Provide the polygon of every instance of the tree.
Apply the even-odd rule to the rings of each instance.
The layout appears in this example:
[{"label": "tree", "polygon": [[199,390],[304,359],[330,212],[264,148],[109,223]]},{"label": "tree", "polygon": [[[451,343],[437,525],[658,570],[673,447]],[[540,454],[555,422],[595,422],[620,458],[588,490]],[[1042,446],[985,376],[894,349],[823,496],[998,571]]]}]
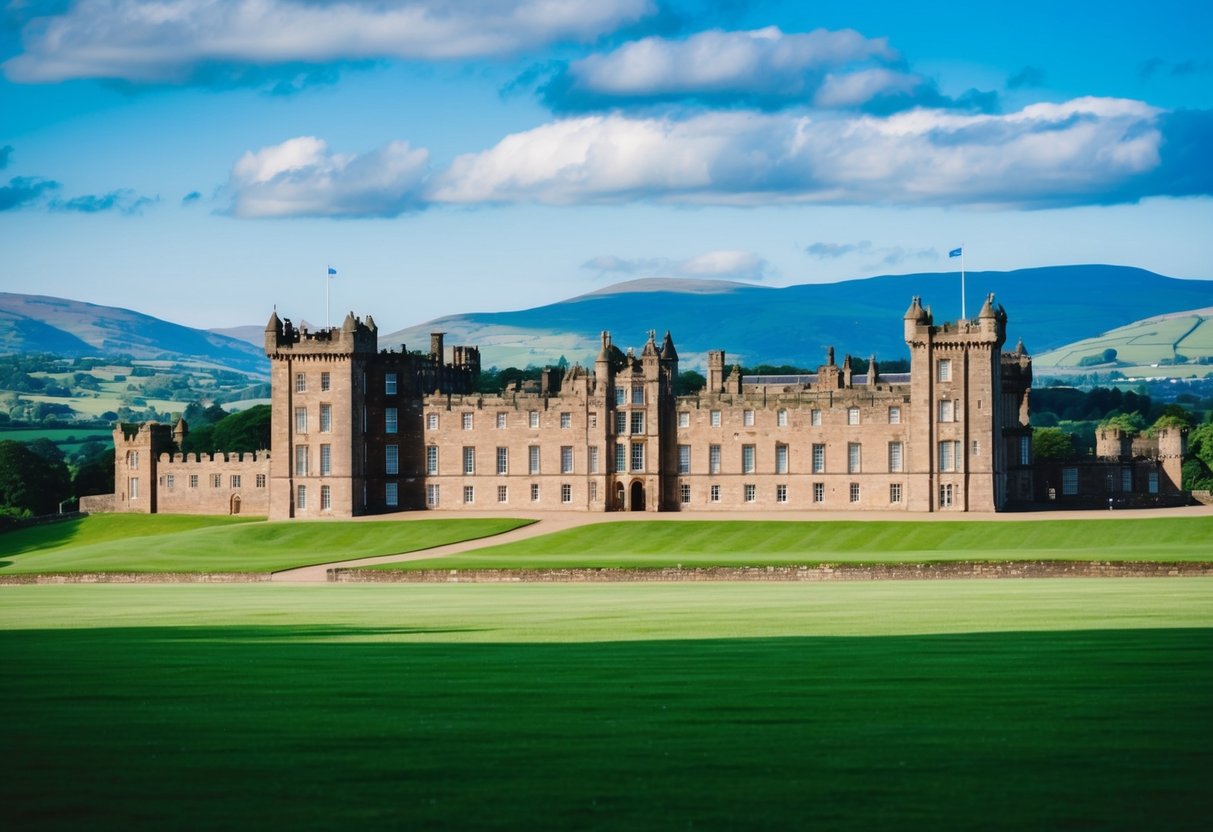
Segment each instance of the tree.
[{"label": "tree", "polygon": [[1037,428],[1033,430],[1032,442],[1033,462],[1063,462],[1073,459],[1076,454],[1072,437],[1058,428]]},{"label": "tree", "polygon": [[246,453],[270,448],[271,434],[271,407],[267,405],[258,405],[248,409],[231,414],[220,421],[213,426],[213,443],[216,449],[226,452]]},{"label": "tree", "polygon": [[72,481],[72,492],[75,497],[113,493],[115,489],[115,456],[113,448],[103,447],[98,451],[88,456],[79,466]]},{"label": "tree", "polygon": [[1137,411],[1129,413],[1121,413],[1112,416],[1100,423],[1099,428],[1119,428],[1129,437],[1138,436],[1146,427],[1146,419]]},{"label": "tree", "polygon": [[20,443],[10,440],[2,440],[0,444],[0,507],[30,512],[35,515],[54,513],[57,509],[59,502],[70,495],[70,480],[67,466],[61,461],[54,462],[43,458]]},{"label": "tree", "polygon": [[699,372],[692,370],[679,372],[676,382],[676,391],[678,395],[688,395],[702,390],[706,385],[706,378]]}]

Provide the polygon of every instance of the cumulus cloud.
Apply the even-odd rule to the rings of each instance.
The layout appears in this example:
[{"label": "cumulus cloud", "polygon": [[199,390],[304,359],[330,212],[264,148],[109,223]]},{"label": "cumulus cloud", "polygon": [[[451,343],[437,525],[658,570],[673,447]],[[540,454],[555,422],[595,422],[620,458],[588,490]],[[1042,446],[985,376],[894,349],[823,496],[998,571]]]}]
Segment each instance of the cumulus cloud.
[{"label": "cumulus cloud", "polygon": [[50,191],[54,191],[60,187],[58,182],[37,177],[15,177],[10,179],[7,185],[0,185],[0,211],[7,211],[35,205],[41,202]]},{"label": "cumulus cloud", "polygon": [[217,67],[389,59],[445,60],[510,54],[556,41],[588,40],[653,13],[653,0],[338,0],[162,0],[153,4],[136,0],[81,0],[58,14],[33,20],[22,31],[24,51],[3,65],[9,80],[34,83],[84,78],[120,79],[137,83],[178,83],[212,78]]},{"label": "cumulus cloud", "polygon": [[644,258],[630,259],[609,255],[599,255],[582,264],[583,268],[600,272],[651,277],[675,277],[709,279],[725,279],[758,281],[766,278],[771,270],[770,263],[753,252],[738,250],[720,250],[705,253],[681,260],[665,258]]},{"label": "cumulus cloud", "polygon": [[99,213],[113,211],[128,215],[140,214],[145,207],[159,201],[154,198],[141,196],[131,189],[118,189],[104,194],[94,195],[84,195],[68,199],[52,199],[49,204],[50,209],[54,211],[81,213]]},{"label": "cumulus cloud", "polygon": [[1101,201],[1105,195],[1159,165],[1161,138],[1157,110],[1139,102],[1118,99],[1084,98],[1058,104],[1036,104],[1006,115],[966,115],[921,109],[886,117],[815,118],[804,115],[733,112],[708,113],[684,119],[632,117],[619,113],[561,120],[503,138],[494,148],[458,157],[430,183],[430,200],[451,203],[535,202],[548,204],[609,203],[648,199],[667,202],[750,205],[775,203],[976,205],[1041,207]]},{"label": "cumulus cloud", "polygon": [[899,246],[875,247],[870,240],[862,240],[854,243],[818,242],[805,247],[805,252],[811,256],[820,259],[835,259],[850,255],[875,256],[882,265],[897,265],[909,260],[933,260],[939,258],[939,253],[935,248],[909,249]]},{"label": "cumulus cloud", "polygon": [[328,217],[376,217],[395,216],[419,206],[420,190],[427,172],[428,152],[423,149],[414,149],[407,142],[397,141],[361,155],[331,152],[324,141],[313,137],[298,137],[258,151],[246,153],[233,167],[227,187],[231,202],[230,212],[239,217],[323,216]]}]

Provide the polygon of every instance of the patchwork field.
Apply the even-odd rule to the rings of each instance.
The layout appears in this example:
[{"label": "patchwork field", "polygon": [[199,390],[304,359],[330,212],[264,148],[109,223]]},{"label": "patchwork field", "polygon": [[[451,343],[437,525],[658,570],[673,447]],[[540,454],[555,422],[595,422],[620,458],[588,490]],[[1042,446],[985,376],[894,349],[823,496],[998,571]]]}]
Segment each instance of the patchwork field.
[{"label": "patchwork field", "polygon": [[344,828],[707,829],[767,828],[1204,829],[1213,806],[1213,579],[1113,580],[803,585],[414,586],[142,585],[0,587],[0,674],[7,716],[1,734],[0,822],[6,829]]}]

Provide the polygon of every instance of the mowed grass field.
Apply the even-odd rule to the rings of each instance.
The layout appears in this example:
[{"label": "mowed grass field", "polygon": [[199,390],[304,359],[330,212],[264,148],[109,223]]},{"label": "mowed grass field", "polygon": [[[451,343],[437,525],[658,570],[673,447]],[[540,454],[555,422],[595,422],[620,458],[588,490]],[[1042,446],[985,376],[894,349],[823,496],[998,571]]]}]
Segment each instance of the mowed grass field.
[{"label": "mowed grass field", "polygon": [[271,523],[253,518],[209,517],[204,516],[103,514],[0,534],[0,575],[42,573],[118,572],[214,572],[257,573],[363,557],[402,553],[498,534],[532,522],[506,518],[344,522],[340,521]]},{"label": "mowed grass field", "polygon": [[637,829],[1206,829],[1213,802],[1213,579],[1195,578],[746,585],[52,585],[0,587],[0,680],[6,716],[0,731],[0,826],[6,829]]},{"label": "mowed grass field", "polygon": [[377,569],[592,568],[641,568],[842,563],[877,563],[1014,560],[1213,561],[1213,516],[1118,519],[993,521],[688,521],[643,521],[592,524],[518,542],[489,546],[436,561],[422,560],[372,567]]}]

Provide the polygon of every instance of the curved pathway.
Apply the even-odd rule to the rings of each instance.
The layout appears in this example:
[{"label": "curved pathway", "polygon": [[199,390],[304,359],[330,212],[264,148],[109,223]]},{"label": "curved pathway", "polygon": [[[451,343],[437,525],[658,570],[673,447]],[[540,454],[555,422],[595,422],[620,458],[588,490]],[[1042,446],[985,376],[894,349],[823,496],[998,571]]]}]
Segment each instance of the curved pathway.
[{"label": "curved pathway", "polygon": [[[974,521],[1088,520],[1094,522],[1107,519],[1140,519],[1181,516],[1207,516],[1213,513],[1213,506],[1202,505],[1168,509],[1082,510],[1028,512],[970,513],[843,512],[729,511],[716,512],[612,513],[569,511],[539,512],[510,512],[507,516],[537,521],[526,526],[496,535],[416,551],[319,564],[273,572],[270,579],[275,582],[298,583],[328,582],[329,570],[419,560],[436,559],[481,548],[540,536],[587,524],[611,522],[744,520],[767,521],[909,520],[935,522]],[[501,518],[501,512],[472,512],[431,510],[354,519],[366,522],[406,522],[423,519]]]}]

